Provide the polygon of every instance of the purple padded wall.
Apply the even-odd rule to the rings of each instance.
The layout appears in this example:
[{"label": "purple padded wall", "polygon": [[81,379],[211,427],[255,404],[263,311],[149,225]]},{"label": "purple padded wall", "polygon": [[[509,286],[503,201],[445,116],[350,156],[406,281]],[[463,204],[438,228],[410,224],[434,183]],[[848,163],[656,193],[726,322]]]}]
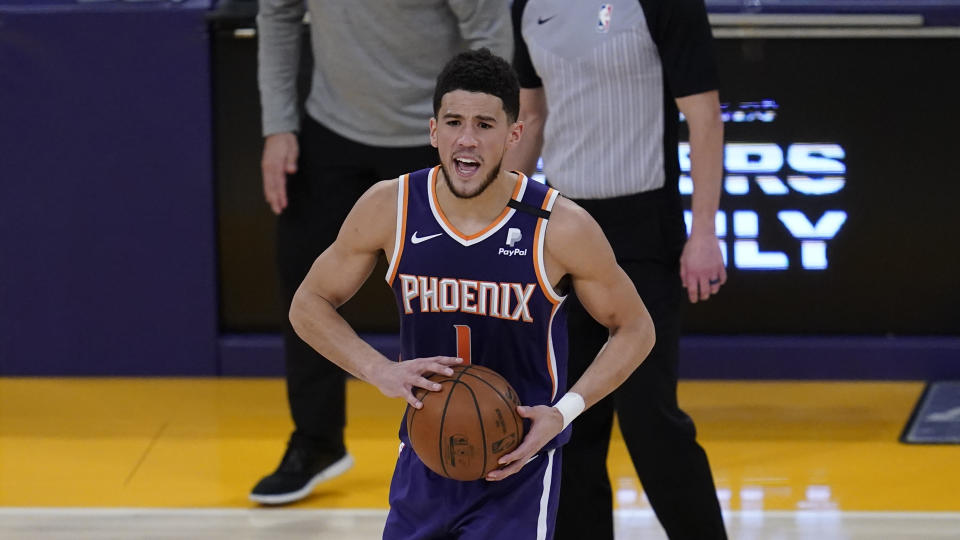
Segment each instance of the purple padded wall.
[{"label": "purple padded wall", "polygon": [[133,375],[216,374],[217,343],[208,39],[204,17],[210,1],[103,3],[0,0],[0,375]]}]

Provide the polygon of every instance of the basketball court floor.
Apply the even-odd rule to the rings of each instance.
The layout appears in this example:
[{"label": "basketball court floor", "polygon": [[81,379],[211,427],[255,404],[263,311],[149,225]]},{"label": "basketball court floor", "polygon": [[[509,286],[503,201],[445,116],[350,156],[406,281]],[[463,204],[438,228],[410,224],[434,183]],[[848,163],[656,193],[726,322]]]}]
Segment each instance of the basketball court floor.
[{"label": "basketball court floor", "polygon": [[[379,539],[386,512],[387,490],[397,448],[396,429],[404,405],[355,380],[348,385],[348,445],[358,464],[299,504],[280,509],[258,508],[245,497],[258,478],[277,464],[290,426],[281,379],[110,379],[0,378],[0,539],[126,539],[130,538],[277,539]],[[700,439],[709,454],[731,539],[960,539],[960,445],[906,445],[897,441],[924,386],[921,382],[688,382],[680,384],[681,403],[697,422]],[[615,434],[609,463],[617,504],[617,538],[665,539],[646,502],[620,437]]]}]

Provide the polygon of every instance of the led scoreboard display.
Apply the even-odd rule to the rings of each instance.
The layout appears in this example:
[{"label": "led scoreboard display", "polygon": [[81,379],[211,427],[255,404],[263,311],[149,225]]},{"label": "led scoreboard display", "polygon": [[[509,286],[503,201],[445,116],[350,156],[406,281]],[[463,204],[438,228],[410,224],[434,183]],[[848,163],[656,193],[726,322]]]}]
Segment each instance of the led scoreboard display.
[{"label": "led scoreboard display", "polygon": [[[818,197],[837,193],[844,188],[844,149],[840,144],[794,143],[785,150],[775,143],[730,143],[725,146],[724,168],[727,173],[723,181],[723,189],[729,196],[742,196],[749,193],[752,184],[765,195],[789,200],[792,194]],[[722,242],[720,246],[729,267],[728,244],[733,246],[733,266],[742,270],[785,270],[791,267],[789,258],[784,251],[761,251],[759,245],[759,213],[753,209],[732,210],[732,216],[722,209],[716,216],[717,233],[720,238],[732,237],[732,243]],[[848,218],[844,210],[826,210],[819,218],[812,220],[800,209],[785,209],[777,212],[777,218],[800,245],[800,267],[810,270],[823,270],[828,268],[826,242],[834,237]],[[683,144],[679,147],[681,171],[690,172],[689,145]],[[693,183],[689,176],[683,174],[680,178],[680,192],[685,195],[692,195]],[[689,233],[692,215],[688,209],[684,215]],[[728,219],[732,225],[732,231],[728,234]],[[764,102],[776,106],[774,101],[768,99]]]},{"label": "led scoreboard display", "polygon": [[[686,309],[686,330],[699,333],[960,334],[960,134],[960,81],[955,72],[960,53],[960,39],[737,39],[715,40],[720,67],[725,139],[723,194],[716,224],[730,280],[715,299]],[[683,142],[679,148],[681,172],[680,189],[688,209],[690,204],[689,147]]]}]

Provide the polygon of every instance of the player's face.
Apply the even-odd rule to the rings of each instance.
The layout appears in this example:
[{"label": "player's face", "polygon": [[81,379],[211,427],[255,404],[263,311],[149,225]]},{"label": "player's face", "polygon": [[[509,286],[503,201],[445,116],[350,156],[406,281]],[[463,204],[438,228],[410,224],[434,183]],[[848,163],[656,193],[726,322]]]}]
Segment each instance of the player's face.
[{"label": "player's face", "polygon": [[518,142],[522,128],[519,123],[508,122],[501,98],[489,94],[456,90],[443,95],[437,117],[430,119],[431,144],[437,148],[447,185],[455,196],[462,198],[472,198],[482,193],[499,174],[502,158],[507,148]]}]

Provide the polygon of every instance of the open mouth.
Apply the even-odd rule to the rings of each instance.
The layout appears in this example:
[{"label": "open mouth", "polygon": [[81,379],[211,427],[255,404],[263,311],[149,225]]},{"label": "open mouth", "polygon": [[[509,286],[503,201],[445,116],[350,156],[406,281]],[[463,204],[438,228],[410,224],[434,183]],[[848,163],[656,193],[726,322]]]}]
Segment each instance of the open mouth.
[{"label": "open mouth", "polygon": [[458,175],[462,177],[469,177],[475,174],[479,170],[480,162],[471,158],[462,157],[454,158],[454,166]]}]

